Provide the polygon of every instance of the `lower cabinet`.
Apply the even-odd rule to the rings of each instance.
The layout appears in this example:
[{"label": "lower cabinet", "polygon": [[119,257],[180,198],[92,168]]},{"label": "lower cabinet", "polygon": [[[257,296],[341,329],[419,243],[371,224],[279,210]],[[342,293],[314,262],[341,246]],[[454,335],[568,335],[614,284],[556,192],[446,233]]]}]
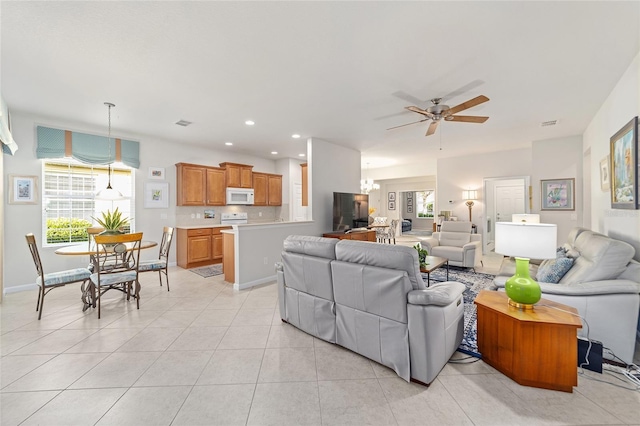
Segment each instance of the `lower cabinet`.
[{"label": "lower cabinet", "polygon": [[216,228],[177,229],[176,253],[178,266],[186,269],[196,267],[219,263],[223,261],[224,252],[223,249],[223,239],[220,231],[224,229],[231,229],[231,227],[214,227]]}]

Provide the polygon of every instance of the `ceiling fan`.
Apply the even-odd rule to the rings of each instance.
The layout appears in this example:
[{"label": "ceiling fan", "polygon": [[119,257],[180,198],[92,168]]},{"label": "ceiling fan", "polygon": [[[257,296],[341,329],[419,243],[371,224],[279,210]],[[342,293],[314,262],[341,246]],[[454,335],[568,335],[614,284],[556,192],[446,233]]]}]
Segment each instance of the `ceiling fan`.
[{"label": "ceiling fan", "polygon": [[426,136],[434,134],[441,120],[450,121],[476,123],[483,123],[490,117],[484,116],[469,116],[453,115],[459,112],[489,101],[488,97],[481,95],[453,107],[449,107],[448,105],[440,104],[442,98],[434,98],[430,100],[434,105],[424,110],[415,106],[409,106],[404,108],[427,117],[422,120],[389,128],[389,130],[431,120]]}]

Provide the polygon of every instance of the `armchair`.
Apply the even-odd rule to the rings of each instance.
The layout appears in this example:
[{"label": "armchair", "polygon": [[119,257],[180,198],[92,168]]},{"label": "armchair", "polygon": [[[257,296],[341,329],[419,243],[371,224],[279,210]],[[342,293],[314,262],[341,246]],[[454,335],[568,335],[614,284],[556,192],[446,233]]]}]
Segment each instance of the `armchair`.
[{"label": "armchair", "polygon": [[482,255],[481,235],[471,233],[472,226],[471,222],[443,221],[440,232],[436,232],[429,238],[422,240],[421,245],[428,251],[429,255],[443,257],[449,259],[449,264],[455,266],[474,268],[476,264],[480,263]]}]

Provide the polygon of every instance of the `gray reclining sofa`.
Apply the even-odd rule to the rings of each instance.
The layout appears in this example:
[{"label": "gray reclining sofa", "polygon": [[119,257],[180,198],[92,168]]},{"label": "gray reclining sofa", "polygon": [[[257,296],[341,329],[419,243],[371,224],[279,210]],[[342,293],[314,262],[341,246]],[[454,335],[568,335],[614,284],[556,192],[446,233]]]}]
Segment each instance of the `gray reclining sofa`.
[{"label": "gray reclining sofa", "polygon": [[464,315],[462,294],[466,286],[457,282],[438,283],[427,289],[419,270],[417,251],[411,247],[306,236],[290,236],[284,241],[283,262],[276,264],[280,313],[282,320],[313,336],[344,347],[394,370],[401,378],[427,384],[433,381],[460,344],[463,334]]}]

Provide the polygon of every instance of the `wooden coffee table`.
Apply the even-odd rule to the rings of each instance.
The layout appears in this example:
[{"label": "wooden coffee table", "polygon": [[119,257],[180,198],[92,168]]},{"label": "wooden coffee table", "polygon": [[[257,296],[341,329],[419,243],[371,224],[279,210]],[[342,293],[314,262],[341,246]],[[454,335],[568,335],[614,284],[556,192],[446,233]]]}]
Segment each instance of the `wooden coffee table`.
[{"label": "wooden coffee table", "polygon": [[449,266],[448,259],[440,257],[434,256],[426,256],[425,261],[427,265],[425,267],[421,267],[420,270],[422,273],[426,273],[428,278],[427,281],[427,287],[431,286],[430,285],[430,273],[446,264],[446,278],[448,282],[449,276]]}]

